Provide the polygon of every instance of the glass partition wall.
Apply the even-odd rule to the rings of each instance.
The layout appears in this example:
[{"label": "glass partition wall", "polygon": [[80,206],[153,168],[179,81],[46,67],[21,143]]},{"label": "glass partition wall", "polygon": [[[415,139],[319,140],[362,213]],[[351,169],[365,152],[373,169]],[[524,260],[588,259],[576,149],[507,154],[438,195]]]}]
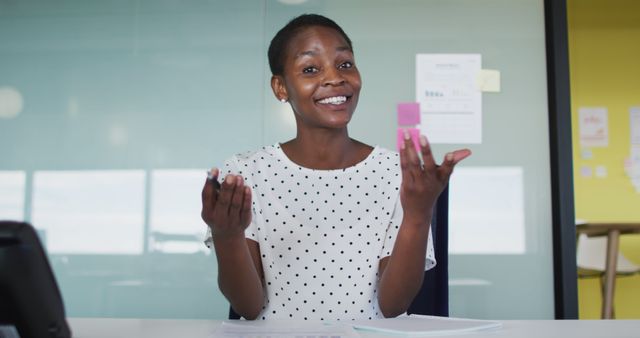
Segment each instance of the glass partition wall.
[{"label": "glass partition wall", "polygon": [[217,165],[232,154],[290,139],[296,133],[291,110],[272,97],[265,51],[273,34],[292,17],[302,13],[319,13],[333,18],[351,36],[363,82],[360,102],[350,128],[353,138],[395,149],[397,103],[415,101],[415,55],[433,53],[482,54],[482,68],[500,71],[501,91],[482,93],[482,143],[433,145],[438,159],[451,149],[468,146],[475,153],[456,170],[451,183],[450,228],[450,316],[493,319],[554,318],[548,118],[543,1],[482,0],[424,1],[126,1],[90,2],[73,0],[58,2],[29,0],[0,2],[0,218],[31,220],[43,238],[70,317],[227,318],[228,304],[218,290],[215,258],[202,243],[206,227],[199,217],[201,188],[207,168]]}]

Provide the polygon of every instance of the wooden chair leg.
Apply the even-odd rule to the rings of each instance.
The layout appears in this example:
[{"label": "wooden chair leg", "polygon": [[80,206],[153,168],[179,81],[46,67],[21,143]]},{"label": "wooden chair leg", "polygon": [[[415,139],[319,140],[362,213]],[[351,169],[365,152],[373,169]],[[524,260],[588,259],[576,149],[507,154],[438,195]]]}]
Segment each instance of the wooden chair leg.
[{"label": "wooden chair leg", "polygon": [[[601,299],[603,303],[605,301],[606,293],[605,283],[606,275],[602,274],[599,279],[600,286],[601,292]],[[615,302],[612,301],[611,308],[611,318],[609,319],[615,319]],[[607,318],[603,318],[601,319],[605,319]]]}]

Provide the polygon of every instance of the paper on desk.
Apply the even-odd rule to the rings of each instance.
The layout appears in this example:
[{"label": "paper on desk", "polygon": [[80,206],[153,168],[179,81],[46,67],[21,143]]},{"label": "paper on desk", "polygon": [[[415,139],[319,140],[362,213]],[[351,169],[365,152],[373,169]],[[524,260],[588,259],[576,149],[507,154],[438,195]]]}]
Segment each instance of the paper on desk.
[{"label": "paper on desk", "polygon": [[358,333],[354,331],[351,326],[342,324],[333,324],[317,321],[296,321],[270,320],[268,321],[226,321],[221,324],[217,330],[213,333],[212,337],[233,338],[265,338],[269,337],[288,338],[351,338],[360,337]]},{"label": "paper on desk", "polygon": [[370,331],[388,334],[411,336],[419,335],[422,336],[434,336],[449,335],[475,332],[492,329],[497,329],[502,327],[502,323],[497,321],[466,319],[417,315],[411,315],[407,316],[388,319],[366,320],[350,322],[357,330]]}]

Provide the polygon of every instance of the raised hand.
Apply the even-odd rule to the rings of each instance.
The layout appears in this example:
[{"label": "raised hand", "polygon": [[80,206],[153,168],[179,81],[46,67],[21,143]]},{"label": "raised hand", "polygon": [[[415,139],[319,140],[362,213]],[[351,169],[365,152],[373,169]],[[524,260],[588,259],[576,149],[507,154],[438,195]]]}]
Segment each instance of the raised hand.
[{"label": "raised hand", "polygon": [[438,197],[448,183],[450,177],[456,164],[471,155],[471,151],[467,149],[457,150],[446,154],[444,159],[441,165],[437,165],[433,157],[429,143],[424,135],[420,135],[420,145],[422,157],[422,162],[416,151],[408,131],[404,131],[404,140],[400,152],[400,157],[402,173],[402,181],[400,194],[405,220],[416,223],[420,223],[429,222],[433,207],[436,202]]},{"label": "raised hand", "polygon": [[219,170],[214,167],[209,174],[202,191],[202,208],[201,217],[210,228],[214,239],[234,238],[244,238],[244,231],[251,222],[251,190],[249,186],[245,186],[242,176],[230,174],[226,176],[221,186],[217,182],[217,178],[219,174]]}]

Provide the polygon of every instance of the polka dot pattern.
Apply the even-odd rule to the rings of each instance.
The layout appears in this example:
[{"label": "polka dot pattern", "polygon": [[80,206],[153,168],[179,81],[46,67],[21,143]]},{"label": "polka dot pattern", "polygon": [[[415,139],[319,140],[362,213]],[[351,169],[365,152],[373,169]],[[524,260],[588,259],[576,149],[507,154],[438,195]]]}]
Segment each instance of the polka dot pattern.
[{"label": "polka dot pattern", "polygon": [[[402,219],[402,211],[399,195],[401,176],[398,153],[376,147],[366,159],[352,167],[336,170],[315,170],[302,167],[292,162],[277,144],[257,151],[234,156],[222,168],[221,180],[228,172],[243,175],[253,194],[253,219],[246,231],[246,237],[259,243],[265,279],[266,293],[265,306],[259,318],[270,319],[339,320],[381,318],[382,314],[378,306],[377,295],[379,260],[391,254]],[[435,266],[432,241],[430,235],[425,270]]]}]

